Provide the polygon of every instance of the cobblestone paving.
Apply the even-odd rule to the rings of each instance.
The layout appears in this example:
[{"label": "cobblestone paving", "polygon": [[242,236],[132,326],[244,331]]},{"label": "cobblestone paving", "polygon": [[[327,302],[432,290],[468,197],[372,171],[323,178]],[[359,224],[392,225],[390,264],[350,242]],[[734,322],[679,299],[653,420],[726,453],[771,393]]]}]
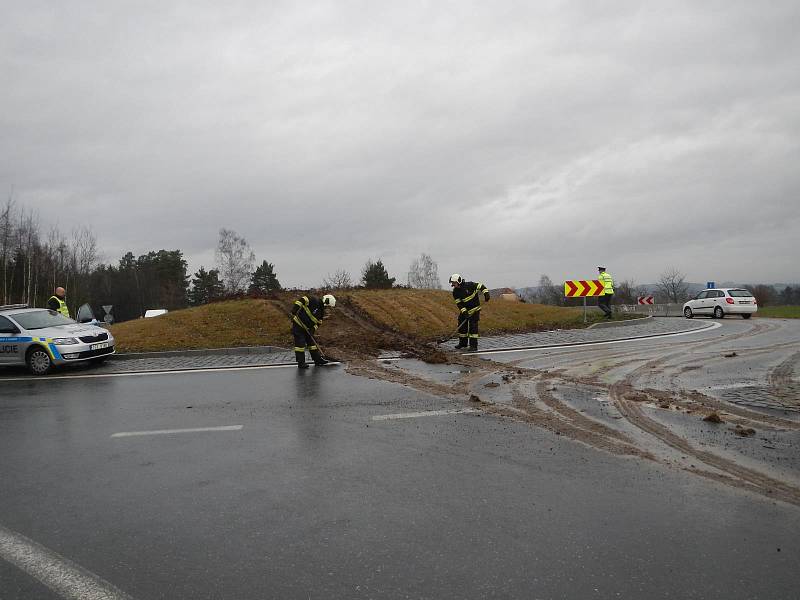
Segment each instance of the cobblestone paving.
[{"label": "cobblestone paving", "polygon": [[764,386],[752,386],[725,391],[720,397],[726,401],[735,404],[749,407],[775,409],[795,413],[800,413],[800,409],[796,406],[783,402],[778,398],[771,394],[768,388]]},{"label": "cobblestone paving", "polygon": [[222,355],[199,355],[158,358],[154,357],[128,360],[111,360],[96,372],[119,372],[198,369],[273,365],[292,364],[296,361],[292,350],[285,352],[274,352]]}]

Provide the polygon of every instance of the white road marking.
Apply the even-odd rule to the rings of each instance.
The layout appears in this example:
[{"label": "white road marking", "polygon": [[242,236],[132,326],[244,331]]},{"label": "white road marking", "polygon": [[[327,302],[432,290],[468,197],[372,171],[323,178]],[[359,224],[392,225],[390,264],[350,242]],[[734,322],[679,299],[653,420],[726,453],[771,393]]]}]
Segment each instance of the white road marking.
[{"label": "white road marking", "polygon": [[737,389],[753,387],[757,387],[759,386],[758,382],[752,381],[754,382],[742,382],[738,383],[722,384],[697,388],[700,390],[718,391],[720,390]]},{"label": "white road marking", "polygon": [[416,418],[424,417],[448,415],[455,414],[462,414],[479,413],[480,411],[476,409],[465,408],[463,409],[453,409],[426,411],[371,416],[371,420],[375,421]]},{"label": "white road marking", "polygon": [[588,346],[603,345],[633,342],[651,339],[656,339],[694,334],[711,330],[722,326],[722,323],[713,323],[705,327],[688,331],[664,334],[657,334],[627,338],[616,340],[557,344],[494,350],[486,350],[468,353],[467,355],[474,355],[512,353],[559,348],[574,348]]},{"label": "white road marking", "polygon": [[25,572],[62,597],[68,600],[135,600],[131,596],[94,574],[73,562],[18,533],[7,529],[0,525],[0,557]]},{"label": "white road marking", "polygon": [[244,425],[234,425],[232,426],[202,427],[198,428],[172,429],[144,431],[120,432],[112,434],[110,437],[115,438],[140,436],[155,435],[163,435],[200,432],[223,431],[237,431],[242,429]]},{"label": "white road marking", "polygon": [[[230,372],[248,370],[254,370],[288,368],[297,368],[295,363],[288,364],[268,365],[258,365],[227,367],[201,368],[195,368],[172,370],[162,370],[142,371],[126,373],[90,374],[80,375],[66,375],[46,377],[35,376],[7,378],[0,378],[0,381],[48,381],[50,382],[64,380],[105,378],[162,375],[187,374],[217,372]],[[327,365],[336,365],[341,364],[340,362],[332,362]]]}]

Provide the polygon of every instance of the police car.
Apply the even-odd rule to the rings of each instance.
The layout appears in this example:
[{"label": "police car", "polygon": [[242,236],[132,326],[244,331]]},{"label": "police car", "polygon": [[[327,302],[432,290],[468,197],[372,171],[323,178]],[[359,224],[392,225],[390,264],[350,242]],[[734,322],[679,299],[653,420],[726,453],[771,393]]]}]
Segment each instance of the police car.
[{"label": "police car", "polygon": [[54,366],[88,361],[100,363],[115,352],[114,339],[111,333],[105,329],[89,323],[79,323],[50,309],[29,308],[24,305],[0,306],[0,365],[26,365],[33,375],[44,375]]}]

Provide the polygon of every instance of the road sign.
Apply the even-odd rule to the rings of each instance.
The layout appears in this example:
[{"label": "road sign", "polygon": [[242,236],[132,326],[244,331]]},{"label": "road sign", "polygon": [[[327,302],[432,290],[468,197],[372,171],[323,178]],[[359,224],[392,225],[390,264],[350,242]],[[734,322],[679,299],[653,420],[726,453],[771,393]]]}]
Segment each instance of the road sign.
[{"label": "road sign", "polygon": [[602,282],[598,280],[569,280],[565,282],[565,297],[575,297],[598,296],[603,295],[604,291],[604,287]]},{"label": "road sign", "polygon": [[637,299],[637,303],[640,305],[650,305],[654,304],[654,298],[651,294],[647,296],[639,296]]},{"label": "road sign", "polygon": [[710,281],[708,282],[707,283],[707,289],[714,289],[715,287],[715,283],[714,281]]}]

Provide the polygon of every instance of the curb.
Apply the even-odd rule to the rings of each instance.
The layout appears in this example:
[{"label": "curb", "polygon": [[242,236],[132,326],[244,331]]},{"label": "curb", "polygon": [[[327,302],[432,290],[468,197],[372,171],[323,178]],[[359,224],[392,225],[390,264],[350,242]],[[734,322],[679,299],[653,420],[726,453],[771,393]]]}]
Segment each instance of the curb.
[{"label": "curb", "polygon": [[586,328],[587,330],[594,329],[599,329],[637,325],[652,320],[654,316],[650,315],[649,316],[632,319],[627,319],[618,321],[602,322],[595,323]]},{"label": "curb", "polygon": [[110,360],[130,360],[150,358],[189,357],[195,356],[226,355],[270,354],[284,352],[288,352],[288,349],[274,346],[250,346],[246,347],[188,350],[151,352],[129,353],[115,354],[109,357]]}]

